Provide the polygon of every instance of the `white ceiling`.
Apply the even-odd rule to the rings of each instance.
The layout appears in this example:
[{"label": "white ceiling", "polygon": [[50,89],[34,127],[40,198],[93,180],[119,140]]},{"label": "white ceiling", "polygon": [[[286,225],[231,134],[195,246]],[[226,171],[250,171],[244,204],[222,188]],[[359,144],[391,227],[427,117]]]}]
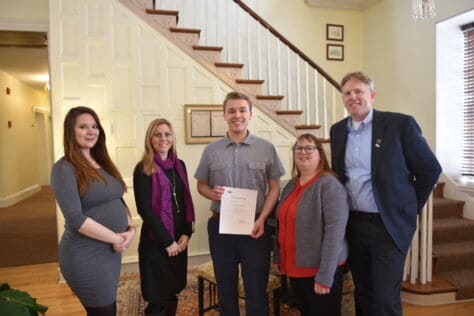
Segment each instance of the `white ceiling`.
[{"label": "white ceiling", "polygon": [[346,9],[361,10],[366,8],[380,1],[381,0],[304,0],[308,5],[322,7],[327,8]]},{"label": "white ceiling", "polygon": [[45,37],[45,33],[39,32],[22,32],[0,31],[0,70],[5,72],[36,89],[43,89],[45,85],[49,80],[48,55],[47,41]]}]

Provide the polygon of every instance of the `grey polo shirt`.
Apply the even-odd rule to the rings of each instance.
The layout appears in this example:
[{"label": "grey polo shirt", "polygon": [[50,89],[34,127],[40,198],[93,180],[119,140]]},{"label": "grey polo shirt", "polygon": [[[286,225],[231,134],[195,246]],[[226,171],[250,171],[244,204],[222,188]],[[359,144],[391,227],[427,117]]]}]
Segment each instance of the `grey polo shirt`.
[{"label": "grey polo shirt", "polygon": [[[206,146],[203,153],[199,164],[194,176],[197,180],[206,181],[212,187],[217,185],[240,188],[258,190],[256,213],[260,213],[263,206],[267,191],[268,180],[278,179],[286,173],[273,145],[267,141],[250,133],[242,143],[234,143],[226,136]],[[220,202],[216,201],[212,201],[211,206],[211,211],[219,212],[220,206]]]}]

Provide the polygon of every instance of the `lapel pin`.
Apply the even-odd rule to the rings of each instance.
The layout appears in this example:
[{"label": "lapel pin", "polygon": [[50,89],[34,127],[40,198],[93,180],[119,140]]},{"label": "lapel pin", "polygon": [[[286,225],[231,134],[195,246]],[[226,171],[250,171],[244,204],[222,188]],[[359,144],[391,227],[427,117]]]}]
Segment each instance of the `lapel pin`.
[{"label": "lapel pin", "polygon": [[382,139],[376,139],[375,143],[375,147],[378,148],[380,148],[382,143]]}]

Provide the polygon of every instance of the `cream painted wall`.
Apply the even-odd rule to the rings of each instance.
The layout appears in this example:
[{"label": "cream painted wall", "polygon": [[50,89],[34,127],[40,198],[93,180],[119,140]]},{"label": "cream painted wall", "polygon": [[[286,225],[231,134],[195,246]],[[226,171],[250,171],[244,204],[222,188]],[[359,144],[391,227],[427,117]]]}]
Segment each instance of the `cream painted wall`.
[{"label": "cream painted wall", "polygon": [[403,112],[414,116],[422,127],[425,136],[431,147],[435,148],[436,123],[435,48],[435,23],[473,8],[474,8],[474,0],[436,0],[436,17],[425,21],[415,22],[411,16],[411,1],[405,0],[383,0],[365,11],[363,15],[364,53],[364,69],[375,79],[377,95],[374,107],[384,110]]},{"label": "cream painted wall", "polygon": [[13,1],[7,0],[0,0],[0,30],[20,30],[26,28],[25,30],[34,31],[42,31],[47,30],[47,28],[35,29],[31,29],[31,26],[41,26],[45,25],[47,26],[49,18],[49,0],[17,0]]},{"label": "cream painted wall", "polygon": [[[190,244],[190,255],[208,254],[207,227],[210,202],[198,194],[193,176],[205,145],[189,145],[185,143],[184,104],[220,104],[230,88],[161,35],[143,23],[115,0],[84,0],[78,1],[50,0],[50,49],[54,134],[54,152],[56,161],[62,154],[61,142],[62,132],[61,124],[68,109],[78,105],[86,105],[94,108],[99,114],[107,136],[107,145],[113,160],[118,166],[128,185],[128,193],[124,197],[132,212],[134,223],[140,225],[141,221],[136,211],[132,185],[132,171],[142,154],[145,131],[150,121],[159,117],[165,117],[173,123],[177,136],[178,156],[186,162],[190,180],[191,191],[195,204],[197,217],[194,234]],[[255,108],[250,127],[252,132],[270,140],[277,147],[285,166],[289,171],[291,146],[295,138]],[[124,256],[124,262],[137,261],[137,237],[134,244]],[[59,235],[63,233],[64,220],[61,214],[58,218]]]},{"label": "cream painted wall", "polygon": [[[10,75],[0,70],[0,142],[1,146],[0,157],[0,201],[7,201],[11,196],[29,188],[40,184],[39,178],[38,167],[37,145],[35,123],[35,112],[34,107],[39,106],[49,111],[49,101],[48,94],[42,91],[33,89],[17,80]],[[10,88],[11,93],[7,96],[6,91],[6,87]],[[12,127],[8,129],[7,122],[12,121]]]},{"label": "cream painted wall", "polygon": [[[363,41],[363,20],[361,11],[351,10],[341,10],[320,8],[309,6],[302,0],[291,1],[285,0],[245,0],[244,2],[249,6],[321,67],[338,82],[347,72],[363,68],[363,54],[364,50]],[[326,60],[326,43],[340,44],[344,44],[344,61],[330,61]],[[330,41],[326,41],[326,24],[337,24],[344,25],[344,42]]]}]

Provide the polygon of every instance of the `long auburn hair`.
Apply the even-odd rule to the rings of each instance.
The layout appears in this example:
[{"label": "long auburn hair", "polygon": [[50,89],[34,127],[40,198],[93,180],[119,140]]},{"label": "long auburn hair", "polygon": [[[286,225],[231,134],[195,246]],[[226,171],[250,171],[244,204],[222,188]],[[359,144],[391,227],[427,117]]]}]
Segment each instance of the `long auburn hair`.
[{"label": "long auburn hair", "polygon": [[316,167],[316,171],[320,171],[323,175],[324,173],[329,174],[334,174],[331,169],[326,155],[321,143],[317,137],[312,134],[306,133],[299,136],[296,141],[292,148],[293,150],[293,159],[291,175],[293,179],[294,179],[300,176],[300,172],[297,167],[295,162],[294,155],[295,157],[294,149],[299,141],[304,140],[311,142],[316,146],[319,153],[320,159],[318,166]]},{"label": "long auburn hair", "polygon": [[173,138],[172,145],[170,149],[175,155],[177,158],[177,154],[175,144],[175,133],[172,124],[167,120],[163,118],[159,118],[152,121],[149,125],[147,129],[145,137],[144,144],[145,149],[140,163],[142,167],[142,171],[147,175],[152,175],[157,171],[157,167],[154,161],[154,156],[155,152],[152,145],[152,138],[156,128],[160,125],[164,124],[169,127]]},{"label": "long auburn hair", "polygon": [[64,123],[64,133],[63,137],[64,155],[65,159],[73,165],[77,180],[77,183],[80,196],[83,196],[89,184],[97,179],[107,184],[107,181],[101,173],[89,163],[82,153],[80,148],[76,140],[75,132],[75,128],[77,117],[83,114],[90,114],[94,119],[99,130],[98,138],[96,144],[90,149],[90,154],[105,171],[118,180],[126,192],[126,185],[119,171],[112,161],[108,153],[106,146],[106,138],[105,133],[98,116],[92,109],[84,106],[79,106],[70,109],[65,118]]}]

